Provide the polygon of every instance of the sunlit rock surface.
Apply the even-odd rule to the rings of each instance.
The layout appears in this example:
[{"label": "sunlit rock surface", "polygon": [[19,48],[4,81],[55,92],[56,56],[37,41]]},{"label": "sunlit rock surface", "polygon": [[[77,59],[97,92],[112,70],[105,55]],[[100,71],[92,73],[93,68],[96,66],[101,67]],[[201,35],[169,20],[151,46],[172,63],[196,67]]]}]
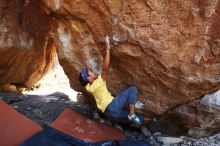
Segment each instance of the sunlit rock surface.
[{"label": "sunlit rock surface", "polygon": [[[41,0],[43,1],[33,0],[7,1],[0,0],[1,36],[0,40],[1,56],[0,66],[1,84],[10,83],[23,84],[30,87],[35,81],[39,80],[47,68],[50,61],[53,48],[53,45],[58,43],[51,44],[51,39],[46,42],[46,35],[51,31],[57,33],[61,43],[57,46],[57,51],[60,63],[68,77],[73,88],[79,91],[83,91],[78,81],[78,75],[81,68],[91,66],[100,72],[105,45],[104,38],[107,35],[112,38],[111,61],[111,65],[109,70],[108,87],[115,97],[122,90],[134,84],[139,90],[138,99],[146,104],[142,113],[151,120],[161,116],[182,105],[185,106],[186,110],[190,111],[191,102],[195,102],[203,95],[220,89],[220,28],[220,0],[187,1],[181,0],[155,1],[151,0],[108,0],[104,1],[98,0]],[[188,120],[185,124],[203,128],[201,122],[197,122],[196,126],[192,120]],[[202,106],[203,110],[210,109],[206,106]],[[194,116],[195,120],[199,120],[200,116]],[[190,119],[191,115],[183,114]],[[192,128],[191,129],[186,132],[193,133]],[[214,124],[219,120],[214,119]],[[180,111],[178,114],[183,115]]]},{"label": "sunlit rock surface", "polygon": [[216,0],[210,1],[176,1],[131,0],[123,1],[122,0],[106,1],[95,0],[93,1],[85,1],[81,0],[77,1],[62,0],[62,1],[45,0],[44,4],[55,17],[58,24],[58,33],[63,45],[59,50],[59,54],[60,62],[71,81],[71,86],[75,89],[81,90],[82,89],[77,81],[79,72],[82,67],[92,66],[100,71],[100,67],[104,50],[104,37],[108,35],[115,38],[112,44],[111,57],[111,66],[109,72],[108,86],[114,95],[126,87],[133,85],[137,86],[139,92],[138,99],[145,103],[145,115],[152,119],[157,115],[161,115],[170,109],[194,100],[199,98],[203,95],[219,89],[220,85],[220,32],[218,28],[220,25],[220,1]]},{"label": "sunlit rock surface", "polygon": [[[0,84],[3,90],[7,90],[16,92],[18,90],[12,86],[14,85],[24,87],[30,87],[44,75],[53,65],[53,56],[56,55],[55,48],[52,48],[51,45],[46,43],[46,35],[52,27],[50,19],[41,9],[39,1],[33,0],[9,0],[0,0],[0,64]],[[14,84],[11,86],[9,85]]]}]

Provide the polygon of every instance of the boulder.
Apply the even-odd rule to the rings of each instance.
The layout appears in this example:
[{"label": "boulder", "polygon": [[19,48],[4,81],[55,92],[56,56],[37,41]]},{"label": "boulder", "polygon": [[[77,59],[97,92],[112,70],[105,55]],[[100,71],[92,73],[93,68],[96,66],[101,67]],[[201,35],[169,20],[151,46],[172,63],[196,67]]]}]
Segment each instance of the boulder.
[{"label": "boulder", "polygon": [[111,65],[109,71],[108,86],[113,95],[117,95],[122,90],[134,84],[139,90],[138,99],[145,104],[143,112],[150,119],[163,115],[169,110],[197,99],[206,94],[215,91],[220,88],[220,48],[220,32],[218,28],[220,25],[220,1],[180,1],[176,0],[172,1],[135,0],[121,1],[123,0],[107,1],[92,0],[94,1],[43,0],[43,4],[54,17],[58,25],[57,32],[58,36],[61,41],[61,47],[58,47],[58,54],[60,62],[70,80],[71,86],[76,90],[84,92],[78,81],[78,76],[81,69],[90,66],[94,68],[100,73],[105,48],[104,37],[107,35],[112,38],[111,55]]},{"label": "boulder", "polygon": [[[18,1],[14,0],[9,1],[7,0],[1,0],[0,3],[0,59],[1,57],[0,66],[0,86],[4,91],[21,92],[20,87],[31,87],[39,80],[40,80],[45,73],[52,68],[56,54],[55,47],[52,47],[52,44],[47,42],[46,36],[52,28],[50,17],[41,10],[41,6],[38,0],[22,0]],[[20,88],[18,89],[13,86],[17,86]]]},{"label": "boulder", "polygon": [[198,99],[188,103],[189,104],[184,104],[169,111],[162,116],[158,119],[157,120],[150,123],[149,126],[152,131],[162,131],[165,133],[175,134],[180,135],[187,135],[196,138],[205,137],[211,135],[211,134],[219,132],[220,126],[219,127],[220,119],[219,121],[220,113],[220,90],[217,91],[204,96],[200,99]]},{"label": "boulder", "polygon": [[[66,0],[27,0],[13,1],[0,0],[0,26],[1,30],[0,45],[0,84],[14,91],[20,91],[25,87],[30,87],[42,77],[51,67],[53,63],[53,59],[56,54],[55,45],[56,45],[59,61],[65,72],[70,80],[71,87],[76,90],[84,92],[78,81],[78,76],[81,69],[85,67],[93,67],[100,74],[105,47],[104,39],[106,35],[111,36],[111,64],[107,83],[110,90],[114,96],[127,87],[134,85],[139,89],[138,100],[144,104],[144,108],[142,111],[147,118],[151,120],[166,116],[170,116],[169,112],[175,110],[179,115],[174,117],[177,122],[181,116],[190,119],[192,116],[181,111],[187,111],[192,107],[198,108],[198,111],[205,111],[211,109],[205,105],[199,106],[198,99],[202,96],[220,89],[220,28],[220,0],[210,1],[206,0],[202,1],[181,1],[177,0],[169,1],[137,0],[128,0],[124,1],[120,0],[108,1],[92,0],[94,1],[76,0],[72,1]],[[217,127],[218,119],[214,117],[214,122],[211,127],[207,126],[209,120],[212,121],[213,117],[210,116],[213,111],[208,111],[209,115],[207,117],[205,112],[193,117],[193,121],[187,120],[182,123],[186,127],[190,124],[191,132],[199,129]],[[46,37],[50,31],[57,33],[59,40],[53,42]],[[206,117],[205,123],[198,122],[201,117]],[[190,128],[184,128],[186,132]]]}]

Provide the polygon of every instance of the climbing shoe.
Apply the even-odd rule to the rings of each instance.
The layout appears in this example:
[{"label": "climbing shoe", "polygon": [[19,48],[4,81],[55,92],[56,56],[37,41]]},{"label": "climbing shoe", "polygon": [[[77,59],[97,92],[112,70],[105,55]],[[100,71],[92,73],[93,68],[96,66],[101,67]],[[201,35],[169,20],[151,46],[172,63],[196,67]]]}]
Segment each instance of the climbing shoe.
[{"label": "climbing shoe", "polygon": [[136,114],[131,114],[133,115],[128,115],[128,119],[132,121],[134,124],[141,125],[142,124],[140,120],[137,116]]}]

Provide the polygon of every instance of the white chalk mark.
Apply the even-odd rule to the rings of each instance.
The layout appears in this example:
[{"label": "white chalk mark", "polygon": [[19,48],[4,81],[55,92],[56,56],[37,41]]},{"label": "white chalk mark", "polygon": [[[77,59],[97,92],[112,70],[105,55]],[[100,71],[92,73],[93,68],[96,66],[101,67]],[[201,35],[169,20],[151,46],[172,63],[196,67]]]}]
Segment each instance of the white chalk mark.
[{"label": "white chalk mark", "polygon": [[79,133],[84,133],[84,130],[83,129],[79,127],[75,127],[74,130],[75,131]]},{"label": "white chalk mark", "polygon": [[55,5],[57,11],[60,7],[61,1],[60,0],[56,0],[54,1]]}]

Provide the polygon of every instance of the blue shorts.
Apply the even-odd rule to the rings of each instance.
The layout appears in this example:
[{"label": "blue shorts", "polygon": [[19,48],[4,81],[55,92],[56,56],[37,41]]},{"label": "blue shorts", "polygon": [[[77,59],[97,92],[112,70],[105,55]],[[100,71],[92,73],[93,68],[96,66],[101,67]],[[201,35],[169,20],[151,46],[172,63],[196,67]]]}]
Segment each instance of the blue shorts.
[{"label": "blue shorts", "polygon": [[[137,92],[137,88],[134,86],[133,86],[123,91],[123,92],[113,99],[113,100],[107,107],[105,113],[115,118],[128,118],[129,112],[125,109],[123,109],[125,105],[130,104],[135,104],[136,102]],[[144,119],[143,115],[139,114],[136,114],[139,118],[142,123],[144,120]]]}]

